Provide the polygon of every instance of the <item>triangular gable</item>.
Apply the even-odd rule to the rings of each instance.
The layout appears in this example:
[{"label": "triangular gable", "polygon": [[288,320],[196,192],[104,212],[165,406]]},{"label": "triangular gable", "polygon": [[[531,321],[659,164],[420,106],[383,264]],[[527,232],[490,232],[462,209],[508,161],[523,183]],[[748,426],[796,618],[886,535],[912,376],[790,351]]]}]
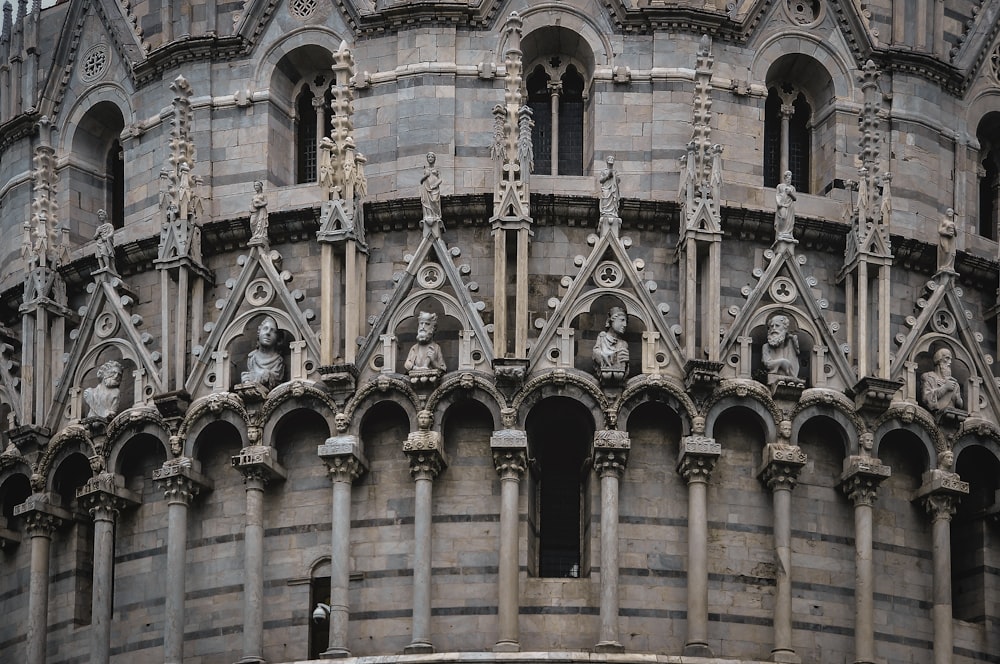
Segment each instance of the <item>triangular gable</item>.
[{"label": "triangular gable", "polygon": [[[846,44],[854,55],[859,65],[867,59],[874,48],[877,39],[867,17],[863,14],[852,0],[828,0],[828,7],[819,25],[809,24],[806,29],[811,33],[830,36],[828,23],[836,25]],[[751,41],[755,33],[769,29],[776,24],[783,30],[787,30],[787,24],[794,22],[782,6],[785,2],[774,2],[770,0],[738,0],[729,14],[732,19],[738,23],[742,32]]]},{"label": "triangular gable", "polygon": [[[629,316],[639,318],[644,324],[641,372],[645,374],[668,374],[678,377],[683,375],[684,358],[674,334],[663,315],[664,309],[653,301],[648,282],[643,280],[620,238],[609,229],[597,241],[590,255],[584,263],[542,330],[529,355],[529,365],[533,370],[541,363],[553,360],[551,351],[554,346],[558,352],[554,362],[557,366],[572,367],[574,355],[573,348],[563,346],[554,340],[561,330],[569,329],[577,315],[589,312],[593,303],[599,298],[609,296],[617,299],[623,304]],[[597,279],[609,284],[603,287],[592,283],[599,270],[611,270],[605,279]],[[573,340],[563,337],[567,343]]]},{"label": "triangular gable", "polygon": [[891,379],[906,381],[905,394],[912,400],[916,400],[918,394],[916,368],[917,356],[929,349],[934,342],[944,342],[980,381],[978,388],[988,401],[984,410],[971,398],[966,398],[966,407],[973,416],[984,418],[987,413],[1000,413],[1000,388],[990,366],[994,360],[983,351],[982,344],[983,335],[973,329],[971,319],[961,299],[962,291],[956,284],[957,274],[940,271],[926,287],[929,292],[917,304],[920,311],[908,333],[897,335],[902,341],[891,365]]},{"label": "triangular gable", "polygon": [[281,257],[276,251],[259,246],[251,246],[249,255],[242,255],[237,260],[243,267],[237,278],[227,282],[233,293],[222,305],[218,319],[208,325],[212,329],[204,345],[193,350],[197,359],[184,387],[195,399],[205,392],[206,372],[212,371],[211,392],[224,392],[240,381],[231,372],[230,346],[235,339],[243,335],[250,320],[267,314],[273,317],[281,330],[292,337],[288,344],[291,358],[287,371],[289,380],[302,380],[319,364],[320,352],[319,340],[310,326],[305,312],[301,310],[293,293],[289,291],[280,271]]},{"label": "triangular gable", "polygon": [[[435,299],[444,310],[445,314],[458,320],[467,336],[460,340],[457,366],[448,369],[468,370],[481,366],[489,372],[494,356],[492,341],[480,314],[484,304],[473,301],[469,286],[464,281],[459,269],[453,264],[453,256],[440,234],[440,222],[431,222],[425,229],[422,240],[410,259],[384,309],[374,322],[372,329],[358,354],[357,365],[363,372],[370,366],[372,357],[380,350],[384,351],[382,373],[395,372],[395,331],[400,322],[417,314],[417,306],[427,298]],[[482,354],[477,360],[475,350]]]},{"label": "triangular gable", "polygon": [[41,112],[53,117],[57,116],[67,90],[71,84],[76,85],[68,74],[75,74],[82,54],[105,37],[111,46],[111,60],[108,64],[109,71],[114,67],[116,60],[128,73],[132,79],[135,64],[145,59],[146,51],[134,23],[123,17],[118,3],[111,0],[88,0],[70,3],[60,30],[49,72],[41,98]]},{"label": "triangular gable", "polygon": [[855,384],[856,378],[842,350],[842,344],[835,339],[823,311],[826,300],[818,300],[813,294],[814,279],[803,274],[801,267],[805,262],[804,257],[796,258],[791,251],[780,250],[760,276],[757,285],[747,294],[747,301],[722,339],[720,357],[741,356],[739,377],[750,377],[749,358],[738,345],[747,343],[754,329],[774,313],[783,312],[794,314],[798,324],[807,323],[815,344],[824,347],[823,362],[831,364],[835,372],[829,377],[816,358],[810,358],[810,365],[814,366],[813,377],[809,382],[811,387],[823,387],[833,380],[837,389],[843,389]]},{"label": "triangular gable", "polygon": [[[163,391],[159,366],[159,354],[147,349],[152,337],[141,330],[142,318],[128,311],[139,299],[112,270],[100,269],[93,273],[95,279],[88,287],[90,297],[81,312],[82,318],[78,328],[70,332],[72,346],[55,391],[54,403],[46,419],[46,426],[53,431],[58,431],[65,422],[83,418],[86,414],[82,405],[81,394],[83,387],[80,383],[86,373],[97,366],[99,358],[108,351],[133,365],[133,404],[151,403],[152,396]],[[129,402],[129,397],[122,397],[123,411]]]},{"label": "triangular gable", "polygon": [[965,79],[967,83],[976,79],[985,67],[994,66],[988,54],[999,47],[998,40],[1000,33],[1000,3],[992,2],[980,3],[979,9],[972,19],[972,25],[966,33],[951,61],[953,65],[963,72]]}]

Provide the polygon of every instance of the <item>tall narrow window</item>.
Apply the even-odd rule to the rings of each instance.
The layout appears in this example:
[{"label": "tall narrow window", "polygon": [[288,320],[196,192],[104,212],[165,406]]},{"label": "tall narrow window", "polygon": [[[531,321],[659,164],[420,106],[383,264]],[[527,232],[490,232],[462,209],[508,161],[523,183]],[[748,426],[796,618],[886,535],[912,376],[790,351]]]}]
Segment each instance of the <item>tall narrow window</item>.
[{"label": "tall narrow window", "polygon": [[980,144],[978,178],[978,231],[981,236],[994,240],[998,239],[1000,219],[1000,112],[989,112],[980,122],[977,129],[977,138]]},{"label": "tall narrow window", "polygon": [[542,66],[537,65],[527,80],[528,104],[533,113],[534,125],[532,131],[532,137],[534,157],[533,171],[535,174],[548,175],[552,173],[551,153],[552,149],[551,145],[552,117],[549,84],[550,78]]},{"label": "tall narrow window", "polygon": [[765,104],[763,170],[765,187],[774,187],[780,182],[785,171],[791,171],[793,184],[800,193],[808,193],[810,189],[810,163],[812,157],[810,127],[812,111],[804,96],[789,84],[770,88]]},{"label": "tall narrow window", "polygon": [[776,88],[770,88],[765,104],[764,145],[763,166],[765,187],[775,187],[781,180],[781,101]]},{"label": "tall narrow window", "polygon": [[967,448],[961,452],[957,460],[956,469],[961,478],[969,483],[969,494],[963,497],[952,520],[951,532],[952,578],[952,604],[954,617],[960,620],[982,623],[987,620],[990,613],[990,579],[993,575],[989,572],[991,541],[995,541],[991,529],[991,515],[995,513],[1000,487],[1000,463],[986,448],[976,445]]},{"label": "tall narrow window", "polygon": [[800,92],[792,105],[793,111],[789,121],[788,149],[789,153],[788,169],[793,173],[793,183],[800,193],[809,193],[811,148],[810,143],[810,133],[811,109],[804,96]]},{"label": "tall narrow window", "polygon": [[115,138],[107,154],[106,165],[107,195],[106,211],[111,222],[115,228],[122,228],[124,224],[124,201],[125,197],[124,168],[124,157],[122,148],[119,141]]},{"label": "tall narrow window", "polygon": [[296,113],[297,117],[296,130],[296,159],[297,183],[304,183],[315,182],[317,177],[317,154],[318,146],[316,109],[313,103],[314,96],[310,88],[307,86],[302,89],[296,100]]},{"label": "tall narrow window", "polygon": [[570,64],[562,78],[562,93],[559,100],[559,175],[583,175],[584,111],[584,79],[575,66]]}]

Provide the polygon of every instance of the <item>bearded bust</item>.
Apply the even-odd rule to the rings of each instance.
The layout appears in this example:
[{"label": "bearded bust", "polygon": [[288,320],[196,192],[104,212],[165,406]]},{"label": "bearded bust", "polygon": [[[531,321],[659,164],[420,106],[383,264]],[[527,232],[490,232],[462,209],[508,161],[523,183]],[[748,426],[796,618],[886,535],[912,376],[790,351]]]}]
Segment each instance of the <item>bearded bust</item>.
[{"label": "bearded bust", "polygon": [[768,374],[768,384],[788,379],[798,380],[798,374],[800,369],[798,336],[794,333],[789,332],[790,321],[787,315],[778,314],[769,319],[767,337],[762,349],[762,363]]},{"label": "bearded bust", "polygon": [[922,377],[922,394],[924,405],[932,412],[936,413],[942,410],[950,408],[961,409],[964,404],[961,394],[960,386],[956,378],[952,374],[952,364],[953,356],[951,350],[943,346],[934,353],[933,358],[935,369],[924,373]]}]

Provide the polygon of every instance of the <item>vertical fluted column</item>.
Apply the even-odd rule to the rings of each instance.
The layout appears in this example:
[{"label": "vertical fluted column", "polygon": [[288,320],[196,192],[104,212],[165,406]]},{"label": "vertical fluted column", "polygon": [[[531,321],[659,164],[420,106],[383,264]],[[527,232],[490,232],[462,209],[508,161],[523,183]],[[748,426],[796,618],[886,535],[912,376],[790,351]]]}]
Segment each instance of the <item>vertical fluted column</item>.
[{"label": "vertical fluted column", "polygon": [[78,502],[88,510],[94,521],[94,548],[92,604],[91,641],[89,657],[92,664],[107,664],[110,660],[110,649],[113,596],[114,552],[114,530],[115,522],[120,511],[139,502],[137,498],[124,488],[120,477],[109,473],[102,473],[94,477],[76,491]]},{"label": "vertical fluted column", "polygon": [[713,657],[707,642],[708,620],[707,523],[707,484],[721,451],[721,446],[712,438],[700,435],[682,437],[679,453],[677,469],[688,485],[688,564],[687,587],[687,639],[683,652],[685,656]]},{"label": "vertical fluted column", "polygon": [[46,644],[48,617],[50,546],[53,531],[72,517],[68,512],[54,505],[59,500],[47,494],[33,494],[26,502],[16,506],[13,515],[21,518],[25,531],[31,542],[27,630],[27,651],[26,664],[44,664],[46,659]]},{"label": "vertical fluted column", "polygon": [[263,495],[265,487],[271,480],[284,478],[284,471],[275,459],[273,448],[265,446],[251,446],[241,450],[240,454],[232,457],[232,465],[243,474],[246,497],[244,543],[244,594],[243,627],[243,656],[238,660],[238,664],[257,664],[265,662],[263,654]]},{"label": "vertical fluted column", "polygon": [[432,420],[431,412],[424,410],[418,416],[420,430],[410,433],[403,446],[403,450],[409,460],[411,476],[415,482],[412,632],[412,642],[403,650],[407,653],[428,653],[434,650],[430,637],[432,552],[432,497],[433,479],[447,467],[440,432],[429,430]]},{"label": "vertical fluted column", "polygon": [[211,487],[211,482],[194,469],[198,461],[183,457],[169,460],[154,472],[153,478],[162,488],[168,507],[167,562],[165,596],[164,637],[164,664],[180,664],[183,660],[184,605],[186,577],[187,520],[189,504],[202,489]]},{"label": "vertical fluted column", "polygon": [[933,587],[934,664],[952,664],[954,648],[951,576],[952,572],[950,523],[961,497],[969,493],[969,485],[956,474],[942,469],[934,469],[924,474],[922,485],[917,492],[917,499],[921,501],[932,519]]},{"label": "vertical fluted column", "polygon": [[331,523],[332,527],[331,556],[331,583],[329,636],[328,649],[321,654],[326,658],[350,657],[348,644],[350,553],[351,505],[351,489],[354,481],[365,472],[367,464],[357,437],[346,433],[346,418],[338,414],[338,425],[339,435],[328,439],[323,445],[318,446],[317,453],[327,466],[332,484]]},{"label": "vertical fluted column", "polygon": [[797,663],[802,661],[792,647],[791,540],[791,492],[795,485],[799,473],[806,461],[806,456],[798,446],[783,444],[767,444],[764,450],[762,464],[758,477],[772,491],[774,519],[774,542],[776,565],[776,581],[774,614],[773,618],[774,642],[771,659],[776,662]]},{"label": "vertical fluted column", "polygon": [[873,523],[873,507],[877,494],[878,485],[891,474],[891,468],[872,457],[852,456],[845,459],[842,477],[842,489],[854,506],[855,536],[855,664],[874,664],[874,571],[872,555]]},{"label": "vertical fluted column", "polygon": [[619,640],[619,543],[618,532],[619,510],[619,482],[625,469],[631,444],[626,431],[602,430],[595,433],[593,456],[594,468],[601,480],[601,546],[600,637],[594,649],[598,652],[621,652],[625,650]]},{"label": "vertical fluted column", "polygon": [[497,652],[516,652],[520,650],[519,635],[519,547],[518,532],[519,510],[518,506],[520,481],[527,468],[527,435],[523,430],[505,429],[494,432],[491,438],[491,448],[495,467],[501,479],[501,492],[498,583],[498,638],[493,650]]}]

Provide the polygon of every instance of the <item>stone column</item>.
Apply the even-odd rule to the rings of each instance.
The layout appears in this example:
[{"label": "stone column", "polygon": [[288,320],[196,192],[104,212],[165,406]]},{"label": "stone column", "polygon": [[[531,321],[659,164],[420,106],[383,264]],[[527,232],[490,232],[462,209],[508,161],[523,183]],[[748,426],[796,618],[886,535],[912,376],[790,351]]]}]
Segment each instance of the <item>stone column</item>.
[{"label": "stone column", "polygon": [[85,485],[77,489],[77,501],[88,510],[94,521],[94,555],[92,609],[90,659],[91,664],[107,664],[110,660],[110,649],[113,596],[114,556],[114,525],[120,510],[139,504],[138,496],[123,488],[123,477],[105,472],[92,477]]},{"label": "stone column", "polygon": [[774,540],[776,567],[775,603],[773,620],[774,644],[772,651],[772,661],[798,664],[801,660],[792,647],[791,540],[791,492],[795,485],[799,473],[806,461],[806,456],[797,445],[779,444],[766,444],[758,477],[772,492],[774,516]]},{"label": "stone column", "polygon": [[162,467],[154,471],[153,478],[163,490],[168,507],[168,522],[164,633],[164,664],[180,664],[183,660],[184,614],[188,507],[195,496],[203,489],[210,489],[213,484],[196,470],[198,462],[190,458],[182,457],[166,461]]},{"label": "stone column", "polygon": [[562,83],[559,81],[549,81],[548,86],[551,97],[551,139],[550,143],[551,149],[550,154],[551,164],[550,175],[558,175],[559,147],[559,109],[560,97],[562,90]]},{"label": "stone column", "polygon": [[31,542],[31,550],[27,626],[27,651],[26,664],[45,664],[48,611],[50,547],[52,533],[62,524],[70,521],[72,517],[69,512],[57,506],[59,501],[59,497],[44,493],[31,495],[23,504],[15,506],[13,514],[21,518],[24,525],[24,530]]},{"label": "stone column", "polygon": [[498,639],[493,649],[496,652],[516,652],[520,651],[519,636],[519,540],[518,535],[519,513],[519,484],[527,469],[527,437],[525,431],[510,429],[495,431],[491,439],[491,448],[496,469],[501,479],[501,493],[498,582]]},{"label": "stone column", "polygon": [[623,652],[624,648],[619,640],[618,614],[619,610],[619,544],[618,531],[619,509],[619,482],[624,472],[631,444],[626,431],[602,430],[595,433],[593,455],[594,468],[601,481],[601,547],[600,636],[595,648],[595,652]]},{"label": "stone column", "polygon": [[246,519],[244,541],[244,583],[243,656],[238,660],[238,664],[259,664],[264,662],[263,653],[263,494],[267,482],[285,477],[284,469],[276,462],[274,448],[258,445],[243,448],[238,455],[232,457],[232,465],[243,474],[246,494]]},{"label": "stone column", "polygon": [[440,432],[429,430],[431,414],[422,410],[419,416],[420,430],[410,433],[403,445],[403,450],[409,460],[411,475],[415,481],[414,544],[413,577],[412,642],[403,649],[406,654],[434,652],[430,637],[432,550],[432,490],[434,478],[447,467]]},{"label": "stone column", "polygon": [[[797,95],[797,90],[787,94],[782,92],[778,93],[781,99],[780,114],[780,132],[779,145],[780,149],[778,182],[783,182],[783,174],[789,169],[790,155],[790,119],[794,113],[794,102]],[[803,182],[798,185],[802,186]]]},{"label": "stone column", "polygon": [[324,444],[318,446],[317,453],[327,466],[332,484],[331,522],[332,526],[329,640],[328,647],[321,655],[326,658],[350,657],[348,645],[351,505],[351,489],[354,481],[366,471],[367,465],[357,436],[346,433],[346,419],[344,429],[338,436],[329,438]]},{"label": "stone column", "polygon": [[683,652],[683,656],[712,657],[712,652],[707,643],[708,620],[707,553],[707,484],[721,451],[721,446],[714,439],[701,435],[693,435],[682,438],[679,452],[677,469],[688,485],[688,567],[687,590],[687,639]]},{"label": "stone column", "polygon": [[951,664],[953,660],[953,622],[951,576],[952,572],[951,555],[950,523],[961,497],[969,493],[969,484],[961,480],[957,474],[941,469],[933,469],[923,475],[922,486],[917,490],[916,499],[921,501],[932,519],[933,557],[933,592],[934,664]]},{"label": "stone column", "polygon": [[878,485],[891,474],[891,468],[881,463],[877,458],[853,455],[845,459],[841,483],[842,489],[854,505],[855,529],[855,633],[855,664],[874,664],[874,573],[872,555],[872,526],[873,506],[876,498]]}]

